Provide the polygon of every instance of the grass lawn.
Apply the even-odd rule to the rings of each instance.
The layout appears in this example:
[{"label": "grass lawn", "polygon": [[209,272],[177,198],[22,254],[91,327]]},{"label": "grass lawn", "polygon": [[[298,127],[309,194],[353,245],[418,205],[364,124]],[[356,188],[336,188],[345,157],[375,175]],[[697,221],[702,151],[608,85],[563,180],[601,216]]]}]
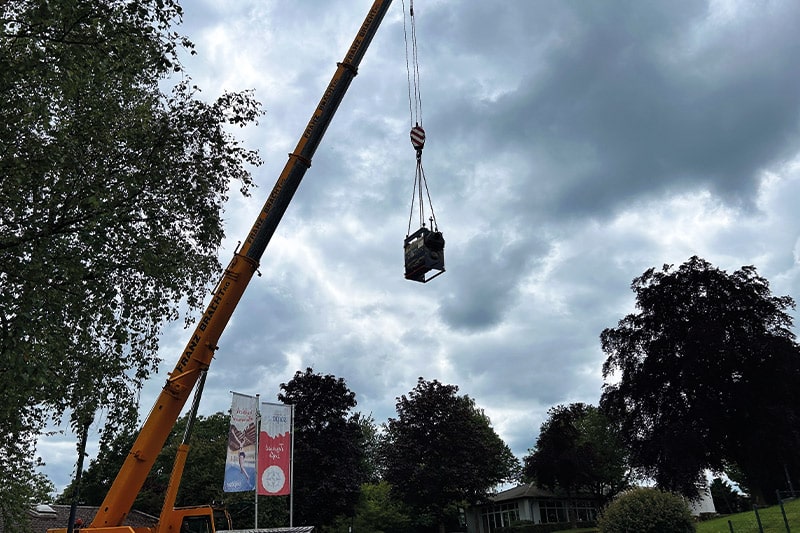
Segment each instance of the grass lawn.
[{"label": "grass lawn", "polygon": [[[731,533],[728,523],[729,519],[733,526],[734,533],[759,533],[757,520],[753,511],[726,516],[702,522],[697,524],[697,533]],[[775,506],[758,510],[764,533],[786,533],[786,528],[779,506]],[[800,533],[800,498],[783,504],[792,533]],[[557,533],[597,533],[597,528],[573,529],[556,532]]]},{"label": "grass lawn", "polygon": [[[698,523],[697,533],[731,533],[728,523],[729,519],[733,526],[734,533],[759,533],[757,520],[754,511],[744,512]],[[786,528],[779,506],[775,506],[758,510],[764,533],[786,533]],[[800,498],[784,503],[787,518],[792,531],[800,533]]]}]

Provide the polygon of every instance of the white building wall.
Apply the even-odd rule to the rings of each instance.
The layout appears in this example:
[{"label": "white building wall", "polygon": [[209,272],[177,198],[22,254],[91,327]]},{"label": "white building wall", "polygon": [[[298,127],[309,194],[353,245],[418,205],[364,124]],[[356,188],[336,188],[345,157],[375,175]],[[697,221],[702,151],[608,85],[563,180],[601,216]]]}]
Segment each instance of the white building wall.
[{"label": "white building wall", "polygon": [[701,493],[700,499],[690,502],[690,508],[693,515],[698,516],[702,513],[716,513],[716,511],[709,488],[705,488]]},{"label": "white building wall", "polygon": [[530,501],[531,510],[532,514],[532,520],[534,524],[541,524],[542,522],[540,509],[538,501]]}]

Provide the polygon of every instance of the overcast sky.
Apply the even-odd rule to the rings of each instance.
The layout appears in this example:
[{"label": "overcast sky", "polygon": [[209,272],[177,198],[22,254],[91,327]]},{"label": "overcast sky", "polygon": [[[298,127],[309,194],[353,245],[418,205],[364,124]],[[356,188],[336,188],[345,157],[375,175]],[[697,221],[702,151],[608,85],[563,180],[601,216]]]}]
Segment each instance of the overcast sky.
[{"label": "overcast sky", "polygon": [[[200,412],[205,415],[229,409],[232,390],[275,402],[280,384],[307,367],[343,378],[358,400],[357,409],[382,423],[395,414],[395,399],[413,389],[419,376],[455,385],[489,415],[495,429],[520,459],[533,445],[548,408],[564,402],[598,403],[602,388],[600,332],[634,310],[630,281],[650,267],[682,263],[695,254],[730,272],[751,263],[770,281],[774,294],[800,296],[800,214],[795,206],[800,192],[800,1],[781,1],[419,0],[415,6],[421,77],[422,121],[428,136],[422,159],[437,220],[446,240],[446,273],[426,285],[405,280],[402,248],[410,214],[415,158],[407,135],[410,127],[402,0],[395,0],[276,234],[223,337],[208,378]],[[247,146],[259,149],[266,163],[253,171],[259,186],[250,198],[233,197],[226,210],[227,238],[219,260],[227,265],[238,241],[243,240],[371,4],[371,0],[187,0],[182,30],[196,45],[197,55],[186,60],[187,70],[209,101],[227,90],[253,89],[267,112],[258,125],[236,132]],[[39,443],[47,473],[61,491],[74,471],[76,438],[68,430]],[[180,324],[169,329],[162,340],[162,368],[143,391],[141,413],[146,415],[190,335]],[[97,452],[96,431],[89,457]]]}]

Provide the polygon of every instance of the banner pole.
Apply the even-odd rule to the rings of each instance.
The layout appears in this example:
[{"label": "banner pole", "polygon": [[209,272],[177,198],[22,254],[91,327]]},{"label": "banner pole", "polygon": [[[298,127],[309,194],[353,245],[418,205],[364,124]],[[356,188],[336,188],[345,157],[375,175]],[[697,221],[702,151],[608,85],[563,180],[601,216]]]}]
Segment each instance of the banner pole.
[{"label": "banner pole", "polygon": [[256,394],[256,417],[255,460],[255,466],[256,464],[255,473],[254,502],[254,529],[258,529],[258,500],[259,484],[260,482],[258,472],[259,441],[261,426],[261,421],[260,404],[259,400],[260,394]]},{"label": "banner pole", "polygon": [[289,527],[293,527],[293,506],[294,484],[293,478],[294,476],[294,442],[295,436],[294,419],[295,421],[294,412],[295,405],[293,403],[290,407],[291,429],[290,461],[290,500]]}]

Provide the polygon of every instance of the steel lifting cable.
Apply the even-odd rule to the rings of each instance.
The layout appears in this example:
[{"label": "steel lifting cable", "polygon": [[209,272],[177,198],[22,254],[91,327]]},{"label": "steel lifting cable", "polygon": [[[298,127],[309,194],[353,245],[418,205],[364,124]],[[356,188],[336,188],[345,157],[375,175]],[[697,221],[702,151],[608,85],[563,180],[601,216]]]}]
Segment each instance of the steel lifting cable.
[{"label": "steel lifting cable", "polygon": [[411,59],[409,63],[409,41],[405,13],[405,0],[403,0],[404,22],[404,36],[405,44],[408,87],[409,107],[411,129],[410,136],[412,144],[416,152],[416,167],[407,234],[411,234],[411,224],[413,217],[415,201],[418,201],[420,227],[426,226],[424,199],[426,195],[431,213],[429,220],[434,231],[438,231],[438,228],[421,159],[422,151],[425,141],[425,134],[422,124],[422,106],[420,86],[420,77],[416,30],[416,22],[413,4],[413,0],[409,0],[409,21],[411,37]]},{"label": "steel lifting cable", "polygon": [[412,62],[409,64],[409,46],[408,31],[406,26],[405,7],[405,0],[403,0],[404,22],[404,34],[407,72],[408,86],[409,108],[411,122],[411,126],[422,124],[422,106],[420,88],[420,78],[418,52],[416,34],[416,21],[414,13],[413,0],[409,0],[409,21],[411,37]]}]

